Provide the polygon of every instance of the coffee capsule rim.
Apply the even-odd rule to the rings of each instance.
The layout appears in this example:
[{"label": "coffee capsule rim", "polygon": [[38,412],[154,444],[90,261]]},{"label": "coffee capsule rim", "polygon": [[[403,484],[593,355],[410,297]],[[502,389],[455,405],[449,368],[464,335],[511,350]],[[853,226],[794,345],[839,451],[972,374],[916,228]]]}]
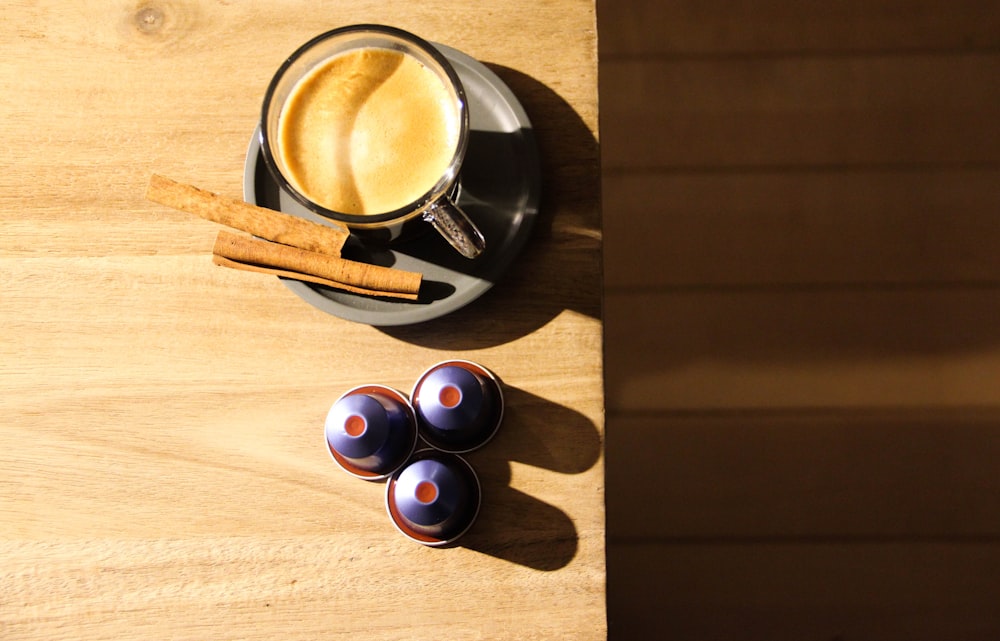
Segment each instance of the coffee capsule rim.
[{"label": "coffee capsule rim", "polygon": [[[385,508],[390,520],[396,529],[408,539],[429,547],[439,547],[451,544],[468,532],[478,518],[482,503],[482,486],[479,478],[473,466],[464,458],[460,455],[431,448],[423,448],[413,453],[406,463],[393,473],[386,484],[385,497]],[[435,457],[452,459],[458,462],[468,474],[469,478],[474,482],[471,495],[474,504],[467,522],[453,535],[448,538],[444,539],[421,533],[407,526],[404,519],[398,512],[393,491],[400,475],[406,467],[422,460]]]},{"label": "coffee capsule rim", "polygon": [[380,473],[362,469],[351,463],[349,459],[335,451],[327,439],[324,426],[324,443],[329,454],[334,461],[344,471],[352,476],[365,480],[376,481],[383,480],[391,476],[409,462],[417,446],[419,435],[416,413],[408,397],[402,392],[389,386],[378,384],[367,384],[354,387],[343,393],[334,401],[333,406],[348,396],[376,393],[383,394],[399,402],[403,407],[408,419],[408,423],[411,427],[412,437],[405,454],[392,469],[384,473]]},{"label": "coffee capsule rim", "polygon": [[[410,394],[411,402],[417,420],[418,432],[422,440],[431,447],[445,453],[456,454],[464,454],[477,450],[491,441],[498,431],[503,421],[505,410],[505,401],[502,382],[496,374],[481,364],[472,361],[461,359],[451,359],[439,362],[426,369],[417,379]],[[428,434],[418,410],[418,393],[422,384],[429,375],[435,371],[450,366],[456,366],[479,375],[495,390],[498,407],[495,420],[488,430],[483,430],[489,434],[471,446],[461,446],[457,447],[442,443]]]}]

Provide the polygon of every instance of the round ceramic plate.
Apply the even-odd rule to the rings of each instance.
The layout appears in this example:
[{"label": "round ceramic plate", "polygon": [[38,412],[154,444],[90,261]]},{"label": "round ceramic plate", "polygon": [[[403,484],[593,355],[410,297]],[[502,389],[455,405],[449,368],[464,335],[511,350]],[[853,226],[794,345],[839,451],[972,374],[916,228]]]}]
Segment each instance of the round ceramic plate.
[{"label": "round ceramic plate", "polygon": [[[344,247],[343,257],[424,274],[418,301],[366,297],[292,279],[281,279],[294,293],[317,308],[344,319],[376,326],[408,325],[440,317],[475,301],[496,283],[526,243],[539,209],[540,171],[538,152],[533,130],[523,107],[505,83],[483,64],[465,54],[443,45],[435,45],[450,61],[461,78],[469,101],[470,137],[461,172],[461,187],[457,202],[481,230],[488,246],[480,257],[472,261],[461,256],[428,226],[428,233],[376,251],[352,240]],[[303,207],[275,184],[260,154],[259,125],[249,145],[244,172],[244,199],[248,202],[323,223],[325,219]]]}]

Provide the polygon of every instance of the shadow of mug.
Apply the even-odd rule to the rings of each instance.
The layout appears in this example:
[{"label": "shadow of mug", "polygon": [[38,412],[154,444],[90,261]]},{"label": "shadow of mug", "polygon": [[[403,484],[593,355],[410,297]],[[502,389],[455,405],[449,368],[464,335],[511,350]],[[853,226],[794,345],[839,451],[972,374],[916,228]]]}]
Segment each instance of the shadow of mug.
[{"label": "shadow of mug", "polygon": [[[595,318],[601,317],[601,264],[599,150],[597,141],[587,124],[561,95],[532,77],[507,67],[486,63],[511,89],[527,112],[539,150],[542,183],[541,198],[531,237],[509,268],[488,277],[496,285],[475,302],[442,318],[411,325],[379,327],[380,331],[406,342],[439,349],[470,350],[505,344],[536,331],[567,309]],[[484,228],[489,252],[490,227],[488,205],[498,186],[491,157],[507,149],[501,133],[472,130],[470,137],[470,150],[462,172],[462,185],[477,197],[467,212]],[[446,267],[463,274],[475,269],[473,263],[442,250],[445,241],[434,239],[423,251],[446,260]],[[449,330],[458,324],[465,329],[459,333]]]}]

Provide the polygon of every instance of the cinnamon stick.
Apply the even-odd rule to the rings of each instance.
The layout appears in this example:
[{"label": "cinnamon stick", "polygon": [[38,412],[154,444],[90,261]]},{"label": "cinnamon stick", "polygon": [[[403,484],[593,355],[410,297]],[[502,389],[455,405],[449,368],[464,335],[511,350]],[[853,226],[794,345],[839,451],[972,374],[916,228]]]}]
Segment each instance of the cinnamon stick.
[{"label": "cinnamon stick", "polygon": [[254,235],[267,240],[337,257],[350,233],[344,226],[337,224],[325,225],[216,194],[193,186],[180,183],[153,173],[146,194],[147,199]]},{"label": "cinnamon stick", "polygon": [[422,277],[420,273],[367,264],[267,241],[247,237],[225,231],[219,231],[213,251],[213,261],[218,265],[274,274],[327,285],[358,293],[415,300],[418,296]]},{"label": "cinnamon stick", "polygon": [[390,292],[383,292],[350,285],[311,275],[287,270],[243,263],[235,261],[217,254],[213,254],[213,263],[220,266],[256,273],[261,273],[279,277],[288,278],[326,286],[361,295],[388,297],[415,300],[419,298],[417,294]]}]

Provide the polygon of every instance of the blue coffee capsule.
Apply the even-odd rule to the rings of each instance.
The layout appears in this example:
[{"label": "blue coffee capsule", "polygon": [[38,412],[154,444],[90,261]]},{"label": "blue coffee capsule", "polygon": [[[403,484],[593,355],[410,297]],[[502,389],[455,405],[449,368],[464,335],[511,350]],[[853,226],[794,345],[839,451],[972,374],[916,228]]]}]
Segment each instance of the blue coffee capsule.
[{"label": "blue coffee capsule", "polygon": [[420,435],[426,443],[439,450],[452,453],[465,453],[481,447],[495,435],[502,421],[504,406],[502,387],[498,378],[485,367],[468,361],[452,360],[442,362],[430,368],[419,377],[411,396],[413,406],[417,416]]},{"label": "blue coffee capsule", "polygon": [[459,456],[430,449],[417,452],[409,462],[392,476],[387,484],[386,495],[387,512],[398,530],[412,540],[428,546],[443,546],[454,542],[470,528],[478,515],[481,503],[481,488],[477,475],[469,463]]},{"label": "blue coffee capsule", "polygon": [[378,385],[366,385],[349,390],[334,403],[327,416],[325,426],[327,449],[336,463],[349,473],[357,477],[369,480],[384,479],[400,468],[415,450],[418,433],[414,411],[407,398],[401,393],[389,387]]}]

